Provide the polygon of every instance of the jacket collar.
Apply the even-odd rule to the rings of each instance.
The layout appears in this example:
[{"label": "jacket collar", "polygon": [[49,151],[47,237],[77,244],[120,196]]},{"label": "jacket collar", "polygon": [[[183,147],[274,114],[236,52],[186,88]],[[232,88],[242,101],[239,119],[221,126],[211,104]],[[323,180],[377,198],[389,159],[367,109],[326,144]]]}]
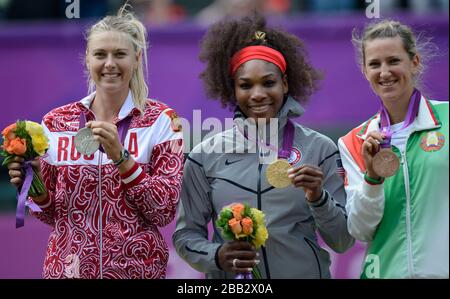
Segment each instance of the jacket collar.
[{"label": "jacket collar", "polygon": [[[288,96],[278,113],[277,116],[279,123],[279,129],[283,129],[286,124],[288,119],[300,117],[304,113],[304,109],[299,102],[292,97]],[[234,117],[233,119],[239,118],[244,119],[248,118],[247,117],[241,110],[238,105],[235,110]]]},{"label": "jacket collar", "polygon": [[[414,131],[420,131],[432,129],[441,127],[441,123],[438,116],[435,112],[431,103],[423,95],[420,101],[418,114],[415,120],[411,125]],[[357,136],[365,140],[369,132],[376,131],[380,131],[380,113],[378,113],[361,126],[361,130],[357,134]]]},{"label": "jacket collar", "polygon": [[[260,162],[264,164],[269,161],[273,162],[278,156],[279,147],[282,146],[284,131],[284,127],[286,126],[288,119],[300,116],[303,114],[304,110],[300,104],[296,100],[291,97],[287,97],[281,108],[277,114],[277,123],[271,122],[267,123],[265,128],[258,126],[252,121],[248,121],[247,116],[243,113],[239,107],[236,107],[233,122],[234,120],[233,132],[244,136],[244,138],[250,141],[247,146],[245,143],[234,145],[239,147],[244,146],[246,150],[250,150],[253,146],[257,146],[258,155]],[[272,125],[278,125],[278,129]],[[246,129],[248,133],[244,133]],[[234,138],[232,142],[236,142]]]},{"label": "jacket collar", "polygon": [[[133,100],[133,96],[131,90],[129,90],[127,97],[120,110],[117,118],[117,122],[125,118],[133,112],[134,113],[135,111],[139,111],[137,107],[135,105]],[[92,103],[95,97],[96,92],[94,90],[94,92],[82,99],[77,103],[79,108],[85,113],[89,111]]]}]

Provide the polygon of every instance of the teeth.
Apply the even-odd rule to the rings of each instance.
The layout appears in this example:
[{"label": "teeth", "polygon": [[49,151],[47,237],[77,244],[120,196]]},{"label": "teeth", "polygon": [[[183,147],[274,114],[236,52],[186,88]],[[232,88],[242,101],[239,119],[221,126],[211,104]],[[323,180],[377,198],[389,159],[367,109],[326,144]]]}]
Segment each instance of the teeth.
[{"label": "teeth", "polygon": [[263,105],[261,106],[256,106],[250,107],[252,110],[257,112],[259,111],[263,111],[267,109],[268,105]]},{"label": "teeth", "polygon": [[394,84],[396,82],[394,81],[391,81],[387,82],[380,82],[380,85],[385,86],[390,86]]},{"label": "teeth", "polygon": [[119,77],[119,74],[103,74],[104,77],[109,78],[115,78]]}]

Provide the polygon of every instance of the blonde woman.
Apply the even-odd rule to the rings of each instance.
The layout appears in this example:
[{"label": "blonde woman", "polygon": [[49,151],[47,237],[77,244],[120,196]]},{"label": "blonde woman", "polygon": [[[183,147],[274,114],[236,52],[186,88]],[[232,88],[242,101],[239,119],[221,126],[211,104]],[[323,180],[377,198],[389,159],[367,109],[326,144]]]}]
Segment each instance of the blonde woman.
[{"label": "blonde woman", "polygon": [[[87,32],[86,65],[89,76],[90,94],[79,101],[54,109],[44,116],[42,123],[50,141],[50,148],[45,158],[34,162],[45,182],[47,193],[32,199],[43,211],[33,215],[52,227],[43,270],[43,278],[164,278],[168,260],[168,246],[157,228],[167,225],[174,217],[180,193],[183,162],[182,135],[179,128],[172,124],[177,114],[164,104],[147,99],[148,90],[144,77],[147,49],[146,28],[123,6],[116,16],[108,16],[92,26]],[[21,170],[22,159],[18,159],[9,165],[11,182],[19,188],[23,181]]]}]

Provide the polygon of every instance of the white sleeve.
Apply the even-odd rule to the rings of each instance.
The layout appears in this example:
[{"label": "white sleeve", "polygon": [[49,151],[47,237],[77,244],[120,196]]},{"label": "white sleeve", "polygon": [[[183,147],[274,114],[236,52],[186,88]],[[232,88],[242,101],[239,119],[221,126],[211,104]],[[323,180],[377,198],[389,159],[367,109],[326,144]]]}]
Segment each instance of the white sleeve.
[{"label": "white sleeve", "polygon": [[343,166],[346,173],[346,181],[345,188],[347,196],[346,210],[348,215],[347,224],[349,232],[355,239],[362,241],[368,242],[372,240],[376,230],[383,216],[384,208],[384,189],[383,184],[375,185],[370,185],[364,180],[364,176],[357,164],[353,159],[341,137],[338,144]]},{"label": "white sleeve", "polygon": [[151,137],[153,146],[166,142],[170,141],[183,139],[183,134],[181,128],[173,128],[178,125],[178,120],[176,115],[175,119],[171,119],[170,115],[176,112],[172,109],[167,107],[160,115],[157,119],[152,127],[152,133]]}]

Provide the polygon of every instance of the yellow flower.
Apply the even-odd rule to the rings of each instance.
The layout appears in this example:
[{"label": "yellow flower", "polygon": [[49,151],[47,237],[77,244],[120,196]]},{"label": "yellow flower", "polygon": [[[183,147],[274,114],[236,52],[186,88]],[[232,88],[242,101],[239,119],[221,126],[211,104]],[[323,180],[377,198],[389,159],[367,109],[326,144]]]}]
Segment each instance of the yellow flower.
[{"label": "yellow flower", "polygon": [[251,208],[251,212],[254,217],[256,223],[255,226],[256,227],[255,238],[253,241],[254,247],[258,248],[266,243],[265,242],[268,238],[268,233],[267,229],[265,225],[265,216],[263,212],[257,209],[253,208]]},{"label": "yellow flower", "polygon": [[41,156],[45,154],[45,152],[49,145],[48,144],[48,140],[41,125],[35,122],[30,121],[26,121],[26,130],[30,136],[32,140],[33,150]]},{"label": "yellow flower", "polygon": [[43,136],[35,136],[32,140],[33,147],[36,153],[37,153],[41,156],[45,154],[46,149],[48,149],[48,142],[46,137],[45,135]]},{"label": "yellow flower", "polygon": [[265,226],[261,226],[259,227],[258,227],[255,235],[255,239],[253,241],[253,245],[257,248],[258,248],[265,244],[265,243],[268,238],[268,232]]},{"label": "yellow flower", "polygon": [[256,222],[256,225],[264,225],[265,221],[265,216],[263,212],[255,208],[251,208],[251,213],[254,217]]}]

